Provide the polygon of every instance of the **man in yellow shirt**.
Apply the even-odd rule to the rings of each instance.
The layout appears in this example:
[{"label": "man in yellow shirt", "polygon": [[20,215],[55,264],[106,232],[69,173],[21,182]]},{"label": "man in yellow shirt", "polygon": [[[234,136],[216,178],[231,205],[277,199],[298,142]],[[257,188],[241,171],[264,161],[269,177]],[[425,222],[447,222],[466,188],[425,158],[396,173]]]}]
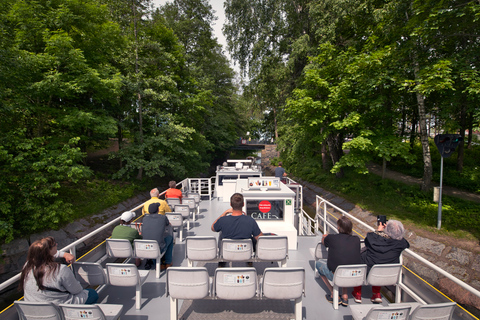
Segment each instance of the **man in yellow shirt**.
[{"label": "man in yellow shirt", "polygon": [[158,203],[160,204],[158,214],[166,215],[164,214],[167,212],[172,212],[172,211],[167,202],[164,200],[158,198],[159,194],[159,189],[155,188],[150,191],[151,199],[146,202],[145,203],[142,209],[142,214],[149,214],[149,213],[148,209],[150,204],[154,203]]}]

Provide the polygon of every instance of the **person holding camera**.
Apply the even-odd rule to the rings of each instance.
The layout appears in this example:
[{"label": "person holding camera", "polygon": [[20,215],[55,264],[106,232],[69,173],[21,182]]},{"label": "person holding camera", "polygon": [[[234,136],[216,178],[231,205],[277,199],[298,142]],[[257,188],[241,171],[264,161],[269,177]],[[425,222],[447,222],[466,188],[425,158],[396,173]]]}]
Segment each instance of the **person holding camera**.
[{"label": "person holding camera", "polygon": [[[399,258],[404,249],[409,248],[409,243],[404,237],[405,230],[402,223],[396,220],[391,220],[387,222],[386,216],[377,216],[377,231],[368,233],[364,241],[365,247],[362,251],[360,256],[362,263],[367,264],[368,272],[374,264],[388,264],[399,263]],[[374,303],[381,303],[382,301],[380,291],[381,287],[377,286],[372,286],[372,294],[371,301]],[[354,287],[352,294],[355,302],[361,303],[361,292],[362,286]]]}]

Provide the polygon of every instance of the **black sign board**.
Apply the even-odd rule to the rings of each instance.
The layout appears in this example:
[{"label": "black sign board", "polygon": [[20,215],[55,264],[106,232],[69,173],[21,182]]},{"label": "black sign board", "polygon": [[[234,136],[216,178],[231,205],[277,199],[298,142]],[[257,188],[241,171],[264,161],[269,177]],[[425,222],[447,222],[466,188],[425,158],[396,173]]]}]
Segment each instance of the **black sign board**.
[{"label": "black sign board", "polygon": [[284,200],[252,200],[248,199],[250,200],[246,200],[246,212],[248,216],[250,216],[256,220],[284,220]]}]

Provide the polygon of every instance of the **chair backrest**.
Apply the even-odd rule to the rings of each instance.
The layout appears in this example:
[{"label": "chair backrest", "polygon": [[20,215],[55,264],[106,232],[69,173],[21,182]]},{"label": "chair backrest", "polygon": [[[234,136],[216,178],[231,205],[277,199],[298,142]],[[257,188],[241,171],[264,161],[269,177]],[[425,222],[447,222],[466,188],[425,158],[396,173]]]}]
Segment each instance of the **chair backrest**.
[{"label": "chair backrest", "polygon": [[129,240],[125,239],[106,239],[106,250],[108,257],[123,258],[128,258],[133,257],[133,252],[132,245]]},{"label": "chair backrest", "polygon": [[204,261],[213,260],[217,258],[217,242],[215,236],[198,236],[190,237],[190,236],[186,238],[186,258],[190,260],[197,261]]},{"label": "chair backrest", "polygon": [[380,307],[375,307],[369,310],[369,311],[363,320],[369,320],[388,319],[403,320],[407,320],[410,312],[411,308],[410,306],[398,306],[390,307],[378,306]]},{"label": "chair backrest", "polygon": [[181,213],[173,212],[169,213],[166,213],[166,217],[167,217],[170,223],[173,227],[183,227],[183,218]]},{"label": "chair backrest", "polygon": [[214,287],[214,296],[215,296],[221,299],[238,300],[250,299],[256,296],[257,288],[257,276],[256,269],[252,267],[248,268],[218,268],[215,270]]},{"label": "chair backrest", "polygon": [[315,260],[323,259],[327,259],[328,257],[328,251],[326,247],[320,242],[318,242],[315,249]]},{"label": "chair backrest", "polygon": [[220,254],[221,259],[229,261],[244,261],[248,260],[252,258],[253,250],[252,239],[222,239],[222,242]]},{"label": "chair backrest", "polygon": [[402,269],[402,264],[380,264],[378,265],[374,265],[370,270],[367,277],[365,285],[379,286],[397,285]]},{"label": "chair backrest", "polygon": [[418,306],[415,310],[411,313],[410,320],[419,320],[423,319],[434,320],[448,320],[452,319],[453,312],[455,308],[456,304],[455,302],[446,302],[448,303],[427,304]]},{"label": "chair backrest", "polygon": [[201,200],[200,194],[196,193],[188,193],[188,198],[193,198],[197,204],[199,204]]},{"label": "chair backrest", "polygon": [[145,259],[156,259],[160,257],[161,257],[161,252],[157,241],[155,240],[151,240],[135,239],[134,241],[135,257]]},{"label": "chair backrest", "polygon": [[171,267],[167,269],[167,295],[174,299],[202,299],[206,297],[210,294],[210,280],[208,270],[204,267]]},{"label": "chair backrest", "polygon": [[360,264],[358,265],[339,265],[334,273],[333,284],[340,287],[351,287],[360,286],[364,284],[366,276],[367,268],[366,264]]},{"label": "chair backrest", "polygon": [[285,236],[260,236],[257,241],[257,247],[256,254],[257,258],[261,260],[272,261],[280,261],[286,259],[288,256],[288,238]]},{"label": "chair backrest", "polygon": [[99,306],[95,305],[86,305],[64,304],[59,305],[65,320],[78,320],[82,319],[95,320],[106,320],[106,316],[100,308]]},{"label": "chair backrest", "polygon": [[305,268],[291,267],[289,268],[266,268],[264,271],[262,285],[262,295],[270,299],[297,299],[301,297],[305,294]]},{"label": "chair backrest", "polygon": [[76,279],[81,283],[83,287],[89,286],[93,286],[102,285],[106,283],[106,277],[104,268],[102,267],[100,263],[90,262],[74,262],[72,265],[72,269]]},{"label": "chair backrest", "polygon": [[173,211],[177,213],[181,213],[181,214],[184,219],[188,219],[190,216],[190,209],[189,205],[185,204],[177,204],[172,208],[172,212]]},{"label": "chair backrest", "polygon": [[196,202],[194,198],[186,197],[187,198],[182,198],[182,204],[184,204],[188,205],[191,210],[195,209],[196,207]]},{"label": "chair backrest", "polygon": [[167,198],[166,200],[168,205],[169,205],[170,208],[175,205],[180,204],[181,202],[179,198]]},{"label": "chair backrest", "polygon": [[16,308],[19,315],[19,320],[63,320],[63,316],[57,306],[51,302],[34,302],[18,301],[14,302]]},{"label": "chair backrest", "polygon": [[135,286],[140,283],[140,278],[139,273],[137,267],[133,264],[108,263],[106,265],[108,283],[111,285],[128,287]]}]

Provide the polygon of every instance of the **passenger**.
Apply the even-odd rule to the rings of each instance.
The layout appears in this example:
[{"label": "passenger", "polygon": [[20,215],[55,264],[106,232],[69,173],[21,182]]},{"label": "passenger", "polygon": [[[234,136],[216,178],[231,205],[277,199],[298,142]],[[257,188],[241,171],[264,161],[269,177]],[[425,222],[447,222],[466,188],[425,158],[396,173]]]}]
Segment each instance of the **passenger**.
[{"label": "passenger", "polygon": [[287,174],[285,170],[282,166],[282,162],[279,162],[277,168],[275,168],[275,176],[276,178],[285,179],[283,178],[287,176]]},{"label": "passenger", "polygon": [[28,251],[27,257],[27,261],[22,271],[20,281],[20,286],[23,287],[25,301],[30,302],[52,302],[57,305],[62,303],[71,304],[92,304],[96,303],[98,299],[98,295],[96,291],[92,289],[83,289],[80,283],[76,280],[74,275],[70,269],[65,265],[54,262],[54,256],[57,252],[57,244],[53,237],[48,237],[33,242]]},{"label": "passenger", "polygon": [[[368,272],[374,264],[384,264],[399,263],[400,259],[399,258],[404,249],[409,248],[409,243],[404,237],[404,232],[405,232],[402,222],[395,220],[391,220],[384,224],[380,222],[378,225],[377,231],[368,233],[365,239],[365,247],[361,254],[361,263],[367,264]],[[372,286],[372,294],[371,301],[375,303],[381,303],[382,301],[380,291],[381,287],[377,286]],[[352,293],[355,302],[361,303],[361,292],[362,286],[357,286]]]},{"label": "passenger", "polygon": [[[316,262],[316,269],[320,275],[325,284],[330,289],[330,294],[326,294],[326,300],[333,304],[333,289],[328,280],[333,281],[334,272],[339,265],[345,265],[360,264],[360,239],[356,236],[352,236],[352,221],[345,216],[342,216],[337,222],[338,234],[327,234],[322,236],[322,243],[324,246],[329,248],[328,253],[328,259],[322,259]],[[339,304],[343,306],[348,306],[348,299],[347,288],[342,288],[342,295],[339,300]]]},{"label": "passenger", "polygon": [[[254,249],[257,240],[263,234],[255,220],[249,216],[245,215],[242,210],[244,203],[243,195],[239,193],[236,193],[232,195],[230,200],[231,208],[222,213],[214,222],[211,227],[211,230],[215,232],[221,232],[219,239],[219,245],[222,239],[252,239],[252,244]],[[225,266],[222,262],[219,266]],[[231,213],[231,215],[227,214]]]},{"label": "passenger", "polygon": [[151,199],[146,202],[142,208],[142,214],[146,214],[145,215],[149,213],[149,208],[150,204],[155,203],[159,203],[158,212],[155,212],[164,216],[166,212],[171,212],[171,209],[166,201],[158,198],[159,194],[159,189],[155,188],[150,191],[150,193]]},{"label": "passenger", "polygon": [[176,198],[180,199],[180,203],[181,203],[182,197],[182,192],[181,190],[176,188],[176,182],[174,181],[170,181],[169,184],[169,189],[166,191],[165,196],[166,199],[171,198]]},{"label": "passenger", "polygon": [[[164,270],[172,266],[173,245],[173,236],[169,234],[165,235],[165,230],[169,223],[168,218],[164,215],[158,214],[161,203],[151,203],[148,210],[149,214],[145,215],[142,226],[142,233],[143,239],[151,240],[155,240],[158,242],[161,252],[166,252],[162,258],[161,270]],[[145,269],[149,270],[157,262],[154,260],[148,259],[145,265]]]},{"label": "passenger", "polygon": [[[135,213],[130,211],[126,211],[121,215],[120,224],[113,229],[111,237],[113,239],[125,239],[129,240],[132,244],[135,239],[142,239],[142,237],[139,233],[137,229],[131,227],[130,225],[133,221],[135,217]],[[141,264],[141,259],[136,257],[135,263],[137,267]]]}]

